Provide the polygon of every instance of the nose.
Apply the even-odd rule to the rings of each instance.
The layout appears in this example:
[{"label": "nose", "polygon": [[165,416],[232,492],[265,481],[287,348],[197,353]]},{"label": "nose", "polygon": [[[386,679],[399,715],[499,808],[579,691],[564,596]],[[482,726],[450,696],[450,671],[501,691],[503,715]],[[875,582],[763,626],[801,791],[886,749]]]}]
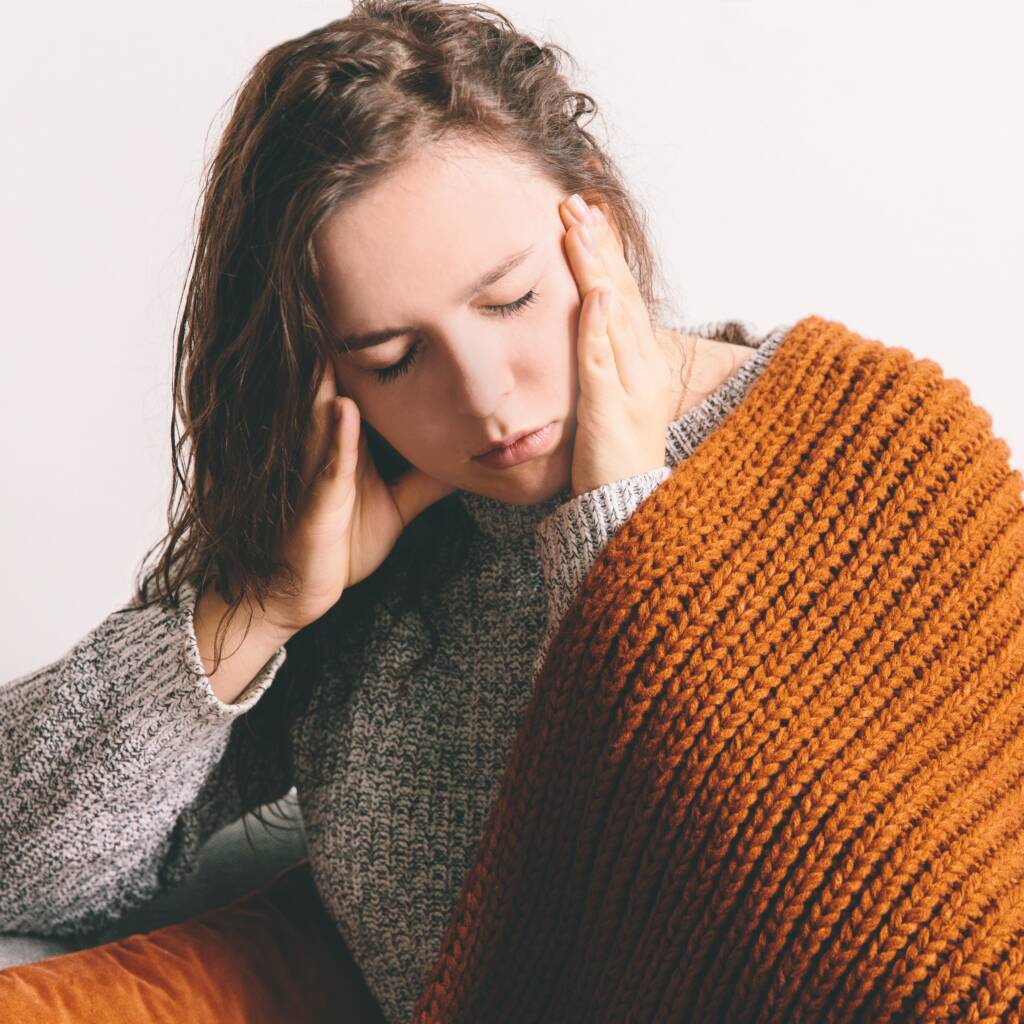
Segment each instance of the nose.
[{"label": "nose", "polygon": [[449,382],[445,389],[447,398],[455,412],[477,420],[485,420],[504,405],[504,399],[514,388],[514,375],[508,361],[506,346],[501,342],[478,331],[473,337],[450,340],[444,350],[448,356],[442,371],[449,375]]}]

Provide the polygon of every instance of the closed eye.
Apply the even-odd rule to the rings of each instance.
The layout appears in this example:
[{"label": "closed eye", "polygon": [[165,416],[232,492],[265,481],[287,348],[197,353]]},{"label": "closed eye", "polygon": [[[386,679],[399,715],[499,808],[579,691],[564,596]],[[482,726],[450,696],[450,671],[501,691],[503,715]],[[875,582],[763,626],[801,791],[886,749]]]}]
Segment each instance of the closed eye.
[{"label": "closed eye", "polygon": [[533,290],[529,290],[525,295],[511,303],[495,306],[486,306],[483,308],[496,311],[502,316],[508,316],[513,315],[521,310],[536,300],[538,293]]},{"label": "closed eye", "polygon": [[[387,367],[371,370],[381,382],[391,381],[407,372],[417,357],[421,346],[421,342],[416,342],[401,360]],[[486,306],[482,308],[495,312],[500,316],[505,317],[516,315],[537,299],[540,294],[532,289],[524,295],[511,303],[494,306]]]}]

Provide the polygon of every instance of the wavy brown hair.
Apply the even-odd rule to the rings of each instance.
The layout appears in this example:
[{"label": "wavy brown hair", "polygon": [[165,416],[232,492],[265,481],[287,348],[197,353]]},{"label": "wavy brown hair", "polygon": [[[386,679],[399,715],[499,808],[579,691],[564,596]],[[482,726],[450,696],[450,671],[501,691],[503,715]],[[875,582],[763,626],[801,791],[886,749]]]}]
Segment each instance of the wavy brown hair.
[{"label": "wavy brown hair", "polygon": [[[319,291],[312,239],[318,228],[343,206],[356,200],[420,147],[456,138],[487,144],[525,161],[564,192],[607,204],[622,238],[626,257],[654,323],[665,306],[654,288],[661,276],[648,238],[645,216],[627,189],[614,161],[585,127],[598,110],[590,95],[573,89],[561,65],[576,63],[560,45],[537,43],[490,6],[426,0],[356,0],[349,15],[272,48],[259,59],[235,94],[234,106],[203,181],[198,228],[176,331],[171,434],[173,474],[167,532],[142,560],[132,601],[141,607],[157,601],[179,608],[182,584],[215,588],[229,605],[222,627],[244,606],[250,609],[298,581],[275,556],[296,515],[303,448],[323,367],[330,365],[332,329]],[[306,709],[328,653],[347,638],[362,637],[380,607],[394,620],[408,609],[422,616],[436,648],[439,634],[430,614],[430,592],[462,568],[475,526],[453,493],[419,513],[378,571],[345,591],[332,610],[291,638],[273,685],[233,728],[244,728],[252,743],[230,745],[241,808],[259,813],[250,794],[258,776],[268,780],[294,778],[289,729]],[[372,455],[385,481],[395,480],[410,464],[363,420]],[[218,628],[214,666],[220,663],[223,639]],[[385,579],[401,606],[386,603]]]}]

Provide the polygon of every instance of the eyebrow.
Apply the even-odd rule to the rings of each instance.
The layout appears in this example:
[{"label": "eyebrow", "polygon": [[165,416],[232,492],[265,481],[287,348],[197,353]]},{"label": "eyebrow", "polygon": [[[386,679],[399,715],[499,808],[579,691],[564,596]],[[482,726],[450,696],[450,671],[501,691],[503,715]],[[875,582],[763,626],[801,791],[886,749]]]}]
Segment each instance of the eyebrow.
[{"label": "eyebrow", "polygon": [[[463,293],[462,301],[467,301],[481,291],[497,282],[526,259],[534,250],[535,246],[531,245],[506,257],[493,268],[479,276]],[[360,350],[382,344],[397,337],[413,332],[415,328],[411,326],[385,328],[368,332],[343,336],[339,340],[339,344],[344,351]]]}]

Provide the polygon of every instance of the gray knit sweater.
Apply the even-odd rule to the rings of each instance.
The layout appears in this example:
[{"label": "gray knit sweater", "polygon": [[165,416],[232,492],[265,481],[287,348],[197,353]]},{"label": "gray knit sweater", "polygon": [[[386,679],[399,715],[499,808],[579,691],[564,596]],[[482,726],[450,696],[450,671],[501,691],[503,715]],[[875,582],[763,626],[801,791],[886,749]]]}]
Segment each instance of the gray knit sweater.
[{"label": "gray knit sweater", "polygon": [[[644,498],[739,404],[786,334],[788,325],[757,337],[743,320],[730,320],[676,329],[758,348],[756,353],[700,403],[669,425],[665,466],[570,498],[569,489],[537,505],[517,506],[461,490],[456,493],[480,528],[464,570],[436,596],[445,627],[437,654],[400,695],[394,681],[430,643],[419,615],[368,632],[363,649],[330,659],[305,715],[291,733],[295,778],[271,765],[252,806],[258,806],[296,788],[314,877],[319,893],[389,1021],[408,1021],[425,984],[498,787],[502,767],[555,628],[598,553]],[[288,652],[282,646],[232,705],[219,701],[206,679],[193,628],[194,592],[186,586],[180,609],[120,607],[55,662],[0,687],[0,931],[80,935],[101,929],[126,911],[190,877],[205,838],[243,814],[225,753],[250,740],[234,723],[262,699]],[[345,674],[352,693],[343,703],[324,699]],[[302,784],[315,760],[320,783]]]}]

